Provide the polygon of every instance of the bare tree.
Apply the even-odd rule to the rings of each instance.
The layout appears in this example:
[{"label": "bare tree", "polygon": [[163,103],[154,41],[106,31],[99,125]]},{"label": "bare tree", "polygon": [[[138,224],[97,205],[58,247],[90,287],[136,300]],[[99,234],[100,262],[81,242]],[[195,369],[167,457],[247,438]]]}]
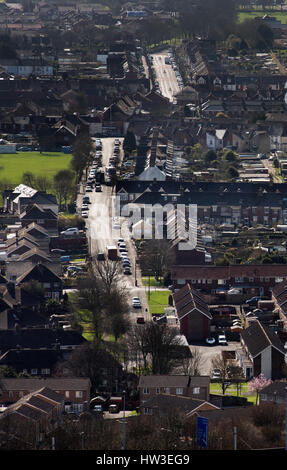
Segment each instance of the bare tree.
[{"label": "bare tree", "polygon": [[119,261],[114,261],[107,259],[101,261],[95,260],[93,264],[94,272],[95,276],[101,280],[106,290],[107,294],[110,294],[112,290],[115,286],[120,278],[121,274],[121,265]]},{"label": "bare tree", "polygon": [[191,357],[188,357],[184,358],[181,365],[182,371],[184,375],[195,376],[201,375],[201,370],[203,359],[202,353],[200,352],[198,348],[193,348],[191,351]]},{"label": "bare tree", "polygon": [[153,275],[157,278],[163,277],[166,273],[170,270],[174,260],[174,253],[171,248],[170,244],[168,240],[162,239],[164,240],[151,239],[153,240],[144,240],[143,247],[140,258],[140,262],[142,270],[144,273]]},{"label": "bare tree", "polygon": [[[150,368],[152,374],[167,374],[179,364],[182,360],[182,348],[177,329],[172,328],[165,324],[160,324],[150,321],[143,325],[137,325],[130,331],[128,343],[130,347],[131,359],[139,362],[143,367],[144,371],[146,371]],[[136,353],[141,353],[139,358]]]},{"label": "bare tree", "polygon": [[239,381],[239,376],[243,377],[243,372],[240,371],[240,368],[234,366],[226,357],[221,354],[219,354],[212,359],[212,366],[220,371],[220,376],[218,380],[221,385],[223,396],[227,389],[231,384],[231,380]]}]

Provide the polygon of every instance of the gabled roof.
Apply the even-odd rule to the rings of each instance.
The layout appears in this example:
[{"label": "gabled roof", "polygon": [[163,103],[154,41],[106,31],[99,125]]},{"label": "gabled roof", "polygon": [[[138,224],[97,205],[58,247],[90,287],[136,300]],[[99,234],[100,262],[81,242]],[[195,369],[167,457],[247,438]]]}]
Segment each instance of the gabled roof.
[{"label": "gabled roof", "polygon": [[15,332],[15,330],[0,330],[0,349],[2,354],[9,350],[15,349],[18,344],[23,348],[28,348],[34,350],[42,348],[52,349],[57,345],[60,347],[75,346],[79,346],[87,342],[85,339],[80,333],[75,330],[64,330],[60,328],[55,329],[42,327],[43,328],[21,328]]},{"label": "gabled roof", "polygon": [[31,207],[27,207],[27,209],[21,214],[20,215],[20,219],[22,220],[29,219],[27,220],[34,219],[57,219],[57,215],[50,209],[44,209],[40,206],[37,204],[35,204]]},{"label": "gabled roof", "polygon": [[207,303],[201,298],[199,293],[192,289],[188,283],[173,295],[174,303],[177,313],[179,320],[183,319],[187,315],[195,311],[198,311],[211,320],[212,316],[209,311]]},{"label": "gabled roof", "polygon": [[37,280],[40,282],[60,282],[60,277],[56,274],[49,268],[48,267],[41,264],[37,264],[37,265],[31,268],[26,272],[17,278],[17,284],[26,282],[30,280]]},{"label": "gabled roof", "polygon": [[254,358],[261,354],[265,350],[270,347],[274,348],[278,351],[285,356],[285,352],[284,345],[276,334],[273,329],[263,324],[258,321],[255,321],[246,329],[241,332],[241,337],[245,344],[250,354]]},{"label": "gabled roof", "polygon": [[145,408],[153,408],[160,412],[167,412],[172,409],[173,410],[181,411],[185,413],[187,418],[193,413],[201,409],[204,405],[208,405],[211,408],[217,410],[220,408],[212,404],[207,401],[193,398],[194,397],[187,397],[175,395],[163,395],[159,394],[152,397],[144,402],[141,406]]},{"label": "gabled roof", "polygon": [[210,380],[210,376],[199,376],[177,375],[141,375],[139,381],[139,388],[146,387],[183,387],[204,386],[209,387]]}]

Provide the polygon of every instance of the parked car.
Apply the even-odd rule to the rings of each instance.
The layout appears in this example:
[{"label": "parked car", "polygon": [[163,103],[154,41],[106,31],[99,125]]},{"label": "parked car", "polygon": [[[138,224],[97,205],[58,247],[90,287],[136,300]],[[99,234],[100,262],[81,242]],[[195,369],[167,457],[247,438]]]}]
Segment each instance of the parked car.
[{"label": "parked car", "polygon": [[124,274],[127,275],[131,275],[132,273],[131,274],[131,269],[127,267],[124,269]]},{"label": "parked car", "polygon": [[68,228],[65,230],[60,232],[62,236],[63,235],[72,235],[77,234],[79,233],[79,229],[76,227],[70,227],[72,228]]},{"label": "parked car", "polygon": [[109,413],[118,413],[119,411],[118,406],[116,404],[112,404],[110,405],[109,406]]},{"label": "parked car", "polygon": [[97,260],[101,261],[105,260],[105,254],[103,253],[98,253],[97,258]]},{"label": "parked car", "polygon": [[96,185],[95,190],[95,192],[101,192],[102,190],[101,185]]},{"label": "parked car", "polygon": [[226,345],[227,343],[226,336],[223,334],[222,334],[218,336],[218,343],[221,345]]},{"label": "parked car", "polygon": [[257,306],[258,301],[261,300],[261,297],[253,297],[247,300],[246,301],[245,303],[250,306]]},{"label": "parked car", "polygon": [[209,345],[213,345],[217,342],[216,341],[214,337],[210,337],[206,338],[206,343]]},{"label": "parked car", "polygon": [[140,316],[142,317],[137,317],[137,324],[144,324],[145,322],[145,321],[144,317]]},{"label": "parked car", "polygon": [[219,379],[221,375],[220,370],[221,369],[215,368],[213,369],[212,378],[215,379]]},{"label": "parked car", "polygon": [[140,297],[133,297],[133,307],[136,308],[141,308],[141,302],[139,298]]}]

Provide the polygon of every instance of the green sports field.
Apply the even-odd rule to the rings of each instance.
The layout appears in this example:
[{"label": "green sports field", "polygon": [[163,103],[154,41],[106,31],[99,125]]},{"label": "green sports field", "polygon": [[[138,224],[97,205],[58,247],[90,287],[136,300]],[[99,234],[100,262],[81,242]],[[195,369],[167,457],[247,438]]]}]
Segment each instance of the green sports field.
[{"label": "green sports field", "polygon": [[16,185],[20,184],[22,181],[23,173],[27,172],[31,172],[36,176],[44,175],[51,179],[60,170],[69,168],[72,157],[71,154],[48,152],[19,152],[15,154],[0,154],[0,180],[6,180]]}]

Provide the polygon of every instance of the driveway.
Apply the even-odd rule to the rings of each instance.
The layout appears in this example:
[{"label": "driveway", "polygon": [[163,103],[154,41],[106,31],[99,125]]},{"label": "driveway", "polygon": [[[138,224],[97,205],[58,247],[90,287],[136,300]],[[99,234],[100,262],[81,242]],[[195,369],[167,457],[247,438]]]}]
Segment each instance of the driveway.
[{"label": "driveway", "polygon": [[212,346],[204,345],[205,344],[199,345],[195,344],[190,346],[191,351],[195,350],[198,351],[201,358],[200,367],[200,371],[201,375],[210,375],[213,368],[212,364],[212,360],[223,351],[235,351],[241,348],[240,342],[229,342],[226,346],[216,345]]}]

